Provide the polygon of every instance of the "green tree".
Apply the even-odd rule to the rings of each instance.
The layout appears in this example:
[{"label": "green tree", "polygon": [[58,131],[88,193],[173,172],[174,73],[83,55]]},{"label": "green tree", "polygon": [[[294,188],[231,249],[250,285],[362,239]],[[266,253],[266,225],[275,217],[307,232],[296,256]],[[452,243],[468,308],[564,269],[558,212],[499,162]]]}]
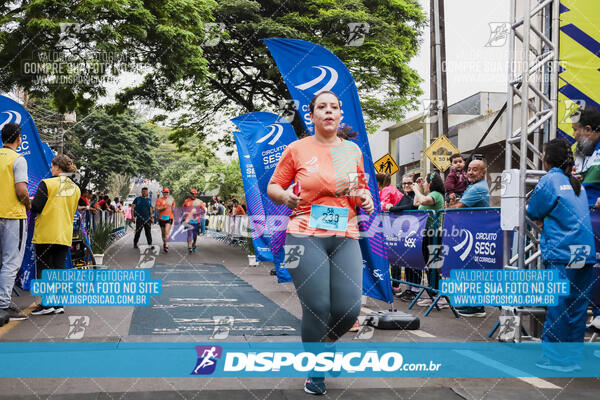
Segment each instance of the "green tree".
[{"label": "green tree", "polygon": [[87,112],[98,97],[106,94],[107,82],[125,72],[143,75],[143,82],[135,87],[124,88],[118,95],[124,105],[136,98],[169,108],[174,106],[181,97],[176,94],[183,85],[200,85],[206,74],[207,60],[203,57],[202,44],[205,38],[204,22],[211,21],[211,9],[217,5],[213,0],[37,0],[9,0],[0,3],[0,90],[8,91],[18,86],[37,96],[50,94],[60,112],[77,109]]},{"label": "green tree", "polygon": [[221,161],[208,151],[206,151],[204,156],[196,159],[188,154],[183,154],[175,161],[166,167],[161,174],[160,179],[161,185],[167,186],[171,189],[171,193],[177,204],[181,204],[187,196],[190,189],[193,188],[197,189],[200,195],[206,195],[210,196],[217,195],[223,198],[228,198],[233,195],[240,199],[244,199],[244,194],[240,169],[239,164],[236,160],[225,162]]},{"label": "green tree", "polygon": [[159,142],[154,126],[141,121],[139,117],[130,112],[125,113],[115,116],[107,114],[104,110],[98,109],[94,112],[81,118],[79,122],[72,128],[65,132],[65,145],[64,152],[71,157],[79,168],[82,178],[82,188],[92,183],[96,188],[106,189],[111,173],[129,176],[143,175],[149,178],[156,178],[159,174],[159,167],[154,156],[154,150]]},{"label": "green tree", "polygon": [[[232,146],[232,134],[220,132],[221,124],[215,123],[217,118],[232,117],[242,113],[260,110],[278,112],[279,101],[290,98],[284,83],[265,45],[260,39],[277,37],[302,39],[322,45],[338,56],[350,70],[357,83],[364,113],[371,128],[379,121],[386,119],[396,120],[402,118],[407,109],[412,107],[420,94],[418,74],[408,66],[409,60],[417,53],[419,41],[425,18],[417,0],[296,0],[284,1],[221,0],[213,12],[215,20],[223,28],[222,39],[217,45],[205,48],[205,57],[210,60],[208,84],[197,86],[189,95],[192,112],[182,115],[177,124],[179,128],[171,137],[180,146],[189,146],[189,137],[217,136],[220,143]],[[365,25],[361,25],[365,43],[359,46],[347,46],[352,23],[368,23],[368,33]],[[297,131],[301,133],[301,125],[297,116],[293,123]]]}]

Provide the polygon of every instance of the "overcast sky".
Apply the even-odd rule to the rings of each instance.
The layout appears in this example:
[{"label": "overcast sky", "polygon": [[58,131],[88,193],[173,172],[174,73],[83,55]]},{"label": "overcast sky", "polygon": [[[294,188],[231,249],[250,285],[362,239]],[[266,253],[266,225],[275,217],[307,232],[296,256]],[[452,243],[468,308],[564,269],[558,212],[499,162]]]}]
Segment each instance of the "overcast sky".
[{"label": "overcast sky", "polygon": [[[499,47],[486,46],[490,38],[490,30],[489,23],[507,22],[509,18],[509,0],[446,0],[445,5],[445,25],[447,69],[447,91],[448,103],[452,104],[479,91],[494,91],[505,92],[507,84],[507,72],[508,48],[507,43]],[[421,85],[424,94],[421,99],[429,99],[429,27],[423,34],[423,41],[419,53],[410,63],[424,80]],[[419,0],[429,19],[429,0]],[[414,111],[408,115],[413,115],[418,111]]]}]

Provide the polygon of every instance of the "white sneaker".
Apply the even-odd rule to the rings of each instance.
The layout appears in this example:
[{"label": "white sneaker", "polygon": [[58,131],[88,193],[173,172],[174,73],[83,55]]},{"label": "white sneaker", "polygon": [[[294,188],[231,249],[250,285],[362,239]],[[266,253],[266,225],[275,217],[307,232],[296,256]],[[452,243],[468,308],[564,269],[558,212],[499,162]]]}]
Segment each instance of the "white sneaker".
[{"label": "white sneaker", "polygon": [[438,300],[437,304],[440,309],[442,309],[449,308],[449,304],[447,300],[443,297],[442,297]]},{"label": "white sneaker", "polygon": [[593,318],[587,326],[588,328],[593,327],[599,330],[600,330],[600,315],[598,315]]},{"label": "white sneaker", "polygon": [[425,299],[421,300],[420,300],[416,303],[418,306],[423,307],[428,307],[433,303],[432,299],[428,298]]},{"label": "white sneaker", "polygon": [[48,307],[47,307],[40,304],[31,312],[31,315],[42,315],[53,314],[55,309],[52,306]]}]

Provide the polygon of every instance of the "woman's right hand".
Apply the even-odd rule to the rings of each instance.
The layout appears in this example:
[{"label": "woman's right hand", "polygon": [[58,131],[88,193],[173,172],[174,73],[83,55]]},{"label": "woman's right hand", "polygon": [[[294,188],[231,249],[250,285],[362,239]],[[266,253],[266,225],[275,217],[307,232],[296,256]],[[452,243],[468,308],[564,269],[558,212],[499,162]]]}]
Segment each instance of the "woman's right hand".
[{"label": "woman's right hand", "polygon": [[282,199],[284,204],[289,208],[293,210],[297,207],[302,198],[294,194],[294,188],[297,184],[298,183],[294,183],[287,188],[284,193],[283,199]]}]

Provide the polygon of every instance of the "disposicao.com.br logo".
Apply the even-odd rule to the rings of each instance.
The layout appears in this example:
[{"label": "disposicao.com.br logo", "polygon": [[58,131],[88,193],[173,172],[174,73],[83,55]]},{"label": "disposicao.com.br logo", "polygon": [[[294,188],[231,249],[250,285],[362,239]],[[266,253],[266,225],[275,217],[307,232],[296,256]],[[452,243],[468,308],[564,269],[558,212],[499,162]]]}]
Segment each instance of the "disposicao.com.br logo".
[{"label": "disposicao.com.br logo", "polygon": [[[314,344],[308,344],[307,349],[298,348],[270,351],[264,348],[249,349],[244,351],[237,350],[233,351],[222,350],[220,346],[203,345],[195,347],[199,357],[192,375],[199,375],[244,376],[273,376],[273,372],[280,376],[293,376],[304,375],[311,371],[329,374],[352,376],[372,376],[378,374],[421,372],[438,372],[442,364],[429,360],[425,362],[405,362],[403,355],[396,351],[372,350],[349,349],[327,349],[324,345]],[[217,358],[221,364],[217,368]]]}]

